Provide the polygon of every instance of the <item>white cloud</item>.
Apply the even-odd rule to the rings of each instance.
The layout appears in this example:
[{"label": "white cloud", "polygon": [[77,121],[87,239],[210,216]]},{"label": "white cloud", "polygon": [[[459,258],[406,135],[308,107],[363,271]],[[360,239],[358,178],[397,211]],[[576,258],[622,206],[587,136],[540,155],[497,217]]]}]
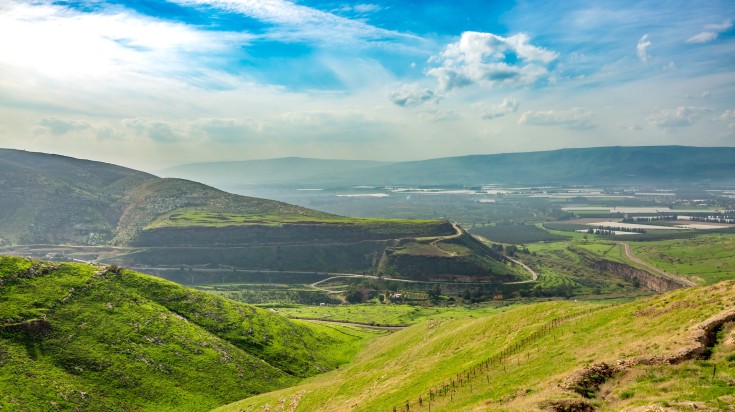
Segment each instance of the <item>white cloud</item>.
[{"label": "white cloud", "polygon": [[653,44],[648,40],[649,34],[644,34],[639,40],[636,46],[636,53],[638,57],[642,62],[647,63],[650,57],[648,53],[648,48]]},{"label": "white cloud", "polygon": [[729,30],[733,25],[731,20],[727,20],[722,23],[716,24],[709,24],[704,26],[705,30],[688,38],[686,42],[691,44],[700,43],[705,43],[714,40],[718,38],[720,33],[724,32]]},{"label": "white cloud", "polygon": [[182,24],[161,21],[157,19],[119,10],[99,13],[83,13],[60,5],[10,2],[0,7],[0,38],[15,40],[0,42],[0,63],[12,67],[27,68],[48,75],[65,79],[84,78],[110,78],[121,75],[134,75],[154,73],[172,75],[195,71],[203,66],[199,59],[185,58],[204,54],[211,55],[223,52],[233,46],[249,42],[252,36],[243,33],[215,32],[201,31]]},{"label": "white cloud", "polygon": [[395,104],[402,107],[413,107],[421,105],[428,102],[436,102],[438,99],[434,92],[426,88],[422,88],[417,85],[413,84],[411,85],[403,85],[396,90],[390,92],[388,96],[391,101]]},{"label": "white cloud", "polygon": [[505,98],[502,103],[496,106],[490,107],[481,108],[482,113],[481,117],[486,120],[489,120],[505,116],[512,113],[516,112],[520,104],[518,100],[514,98]]},{"label": "white cloud", "polygon": [[335,10],[335,11],[348,13],[352,12],[362,14],[376,13],[384,8],[381,5],[364,3],[363,4],[349,5],[344,5]]},{"label": "white cloud", "polygon": [[[324,44],[330,44],[334,43],[347,44],[360,40],[379,40],[416,37],[373,26],[359,20],[352,20],[330,13],[284,0],[173,0],[179,4],[191,6],[215,7],[219,9],[242,14],[278,26],[268,31],[265,37],[273,40],[302,42],[306,41]],[[376,11],[372,4],[354,5],[352,9],[361,13]]]},{"label": "white cloud", "polygon": [[89,128],[90,124],[86,122],[73,120],[68,121],[52,117],[42,119],[38,124],[48,129],[52,135],[62,135],[71,132],[84,130]]},{"label": "white cloud", "polygon": [[491,33],[473,32],[464,32],[458,42],[447,45],[441,54],[432,57],[429,62],[440,63],[440,67],[435,67],[428,70],[428,74],[437,78],[440,90],[446,91],[467,86],[475,83],[487,86],[506,83],[517,84],[530,84],[542,78],[548,73],[547,66],[558,57],[558,53],[530,44],[530,37],[524,33],[506,37],[499,36]]},{"label": "white cloud", "polygon": [[697,34],[692,36],[685,41],[688,43],[703,43],[711,41],[717,38],[718,37],[718,33],[712,32],[701,32]]},{"label": "white cloud", "polygon": [[687,127],[693,125],[705,113],[710,111],[704,107],[686,106],[681,106],[673,109],[658,110],[647,117],[648,123],[662,129],[669,130],[676,128]]},{"label": "white cloud", "polygon": [[249,140],[254,135],[262,131],[262,125],[252,118],[209,118],[205,119],[197,119],[191,127],[191,134],[203,133],[209,141],[227,143],[235,143]]},{"label": "white cloud", "polygon": [[562,126],[569,129],[578,130],[587,130],[596,127],[592,120],[592,111],[581,108],[573,108],[568,110],[527,111],[522,114],[518,122],[521,125],[546,126]]},{"label": "white cloud", "polygon": [[456,111],[450,110],[432,110],[420,113],[420,119],[424,121],[435,123],[449,121],[456,121],[462,119],[462,115]]},{"label": "white cloud", "polygon": [[189,135],[189,128],[178,122],[167,121],[158,119],[140,118],[123,119],[121,124],[125,127],[133,131],[136,135],[146,137],[158,143],[172,143],[186,140]]}]

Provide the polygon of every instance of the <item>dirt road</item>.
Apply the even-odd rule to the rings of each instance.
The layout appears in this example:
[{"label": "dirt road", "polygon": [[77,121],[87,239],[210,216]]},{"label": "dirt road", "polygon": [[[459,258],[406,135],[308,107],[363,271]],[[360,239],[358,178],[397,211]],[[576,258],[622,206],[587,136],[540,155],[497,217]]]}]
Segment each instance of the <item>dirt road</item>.
[{"label": "dirt road", "polygon": [[626,257],[632,261],[644,267],[652,272],[657,275],[668,278],[673,279],[682,284],[689,286],[697,286],[697,284],[688,279],[668,273],[640,259],[633,254],[628,243],[623,242],[619,242],[623,245],[624,252]]}]

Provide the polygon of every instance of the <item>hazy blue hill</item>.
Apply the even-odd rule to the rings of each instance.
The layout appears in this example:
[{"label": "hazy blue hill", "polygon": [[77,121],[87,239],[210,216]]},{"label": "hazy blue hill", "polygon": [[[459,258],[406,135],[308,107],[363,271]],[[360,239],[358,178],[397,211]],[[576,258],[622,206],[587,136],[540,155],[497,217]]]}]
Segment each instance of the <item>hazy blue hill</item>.
[{"label": "hazy blue hill", "polygon": [[309,180],[318,176],[329,175],[340,175],[347,172],[353,172],[388,164],[387,162],[352,160],[315,159],[294,157],[261,160],[214,162],[185,164],[161,170],[160,175],[167,177],[177,177],[199,181],[221,187],[234,187],[247,184],[264,184],[287,183],[295,181],[309,183]]},{"label": "hazy blue hill", "polygon": [[700,182],[735,182],[735,147],[638,146],[563,149],[550,151],[449,157],[417,161],[390,163],[290,158],[240,162],[191,164],[169,169],[163,172],[182,177],[201,175],[201,180],[220,187],[236,188],[241,185],[267,183],[322,186],[385,185],[405,184],[410,185],[471,185],[495,183],[502,184],[624,184],[675,182],[693,183]]},{"label": "hazy blue hill", "polygon": [[341,180],[362,184],[473,184],[494,183],[517,184],[567,183],[588,184],[633,183],[722,181],[735,182],[735,148],[705,148],[674,146],[653,146],[649,147],[610,147],[556,150],[552,151],[454,157],[400,163],[374,168],[368,173],[342,175]]}]

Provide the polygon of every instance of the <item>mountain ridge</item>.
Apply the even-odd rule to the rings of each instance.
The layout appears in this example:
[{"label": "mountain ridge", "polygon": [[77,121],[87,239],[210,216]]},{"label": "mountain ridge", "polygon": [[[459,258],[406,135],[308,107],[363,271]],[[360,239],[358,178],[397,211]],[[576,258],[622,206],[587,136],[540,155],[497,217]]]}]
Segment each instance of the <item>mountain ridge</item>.
[{"label": "mountain ridge", "polygon": [[[608,147],[568,148],[543,151],[458,156],[383,164],[370,167],[362,167],[358,170],[336,169],[322,175],[313,175],[303,178],[296,174],[289,181],[281,179],[280,184],[288,183],[309,186],[329,185],[336,186],[409,184],[432,185],[529,184],[625,184],[666,182],[677,181],[685,183],[700,182],[735,182],[735,147],[655,146],[610,146]],[[239,185],[252,184],[252,180],[224,179],[215,175],[207,175],[206,182],[215,186],[235,188]],[[279,159],[249,161],[262,163],[275,162]],[[327,160],[334,163],[340,160]]]}]

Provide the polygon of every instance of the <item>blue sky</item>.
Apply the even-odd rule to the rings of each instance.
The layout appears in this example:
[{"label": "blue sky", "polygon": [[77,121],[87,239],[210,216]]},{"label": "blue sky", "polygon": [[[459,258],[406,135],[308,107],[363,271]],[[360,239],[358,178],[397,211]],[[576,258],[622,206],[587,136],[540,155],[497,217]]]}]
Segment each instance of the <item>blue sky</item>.
[{"label": "blue sky", "polygon": [[371,2],[255,0],[30,1],[0,0],[0,146],[103,160],[150,170],[180,163],[294,156],[355,159],[408,160],[457,155],[616,145],[659,145],[734,146],[735,138],[735,1],[379,1]]}]

